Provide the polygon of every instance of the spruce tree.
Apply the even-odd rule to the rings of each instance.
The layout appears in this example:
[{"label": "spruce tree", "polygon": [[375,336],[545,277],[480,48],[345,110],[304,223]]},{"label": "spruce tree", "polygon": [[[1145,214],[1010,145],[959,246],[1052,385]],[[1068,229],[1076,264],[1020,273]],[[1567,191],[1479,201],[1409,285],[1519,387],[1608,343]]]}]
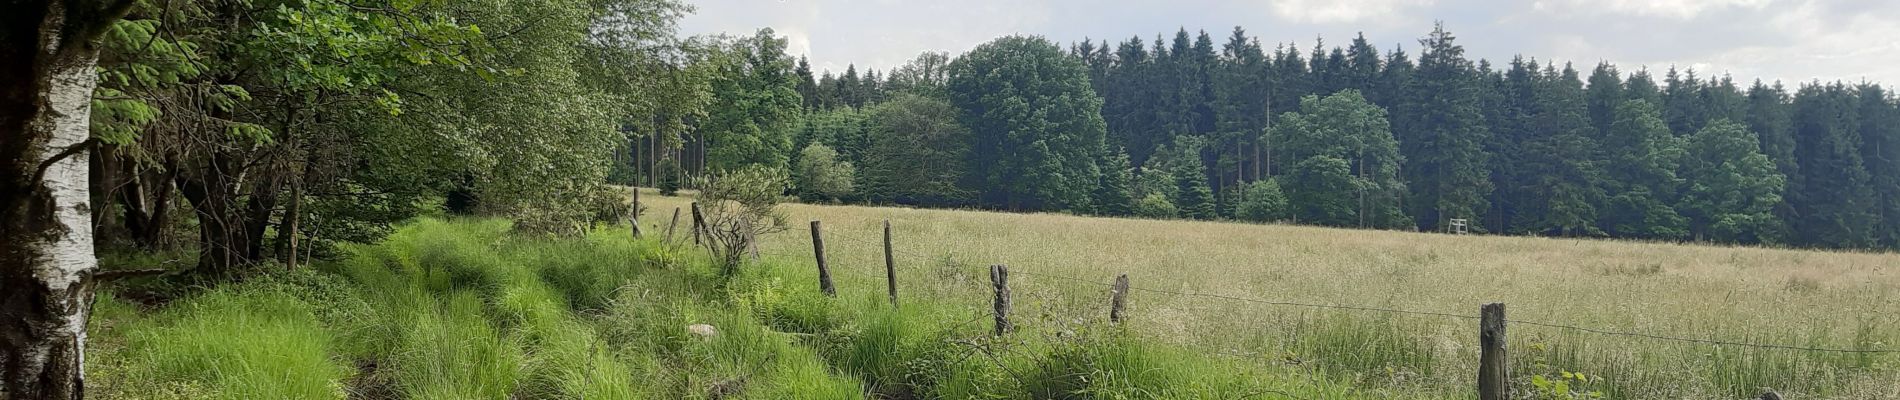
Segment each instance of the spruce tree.
[{"label": "spruce tree", "polygon": [[1872,224],[1877,228],[1876,238],[1881,246],[1892,248],[1900,245],[1900,216],[1900,112],[1896,112],[1891,94],[1877,84],[1864,83],[1855,87],[1859,102],[1857,112],[1860,124],[1859,129],[1861,158],[1869,174],[1875,203],[1872,210],[1878,219]]},{"label": "spruce tree", "polygon": [[1603,201],[1602,170],[1594,158],[1597,150],[1595,129],[1589,123],[1582,85],[1576,71],[1567,65],[1561,73],[1547,65],[1545,77],[1536,87],[1537,111],[1532,114],[1529,127],[1532,137],[1524,143],[1523,168],[1532,176],[1518,183],[1527,185],[1523,190],[1529,200],[1525,206],[1524,231],[1565,236],[1601,234],[1596,227],[1599,210]]},{"label": "spruce tree", "polygon": [[1102,170],[1100,183],[1094,194],[1093,203],[1095,213],[1110,216],[1124,216],[1133,214],[1134,200],[1134,183],[1133,168],[1126,153],[1118,149],[1108,152],[1106,156],[1100,163]]},{"label": "spruce tree", "polygon": [[1872,181],[1860,153],[1859,121],[1854,93],[1846,85],[1839,83],[1825,84],[1816,83],[1803,86],[1795,95],[1793,105],[1793,125],[1796,142],[1794,154],[1801,171],[1793,178],[1789,198],[1793,218],[1789,221],[1794,244],[1813,246],[1862,248],[1872,246],[1876,240],[1874,229],[1876,219],[1875,198],[1870,186]]},{"label": "spruce tree", "polygon": [[1623,84],[1620,74],[1615,66],[1607,62],[1602,62],[1595,67],[1588,79],[1586,103],[1592,124],[1599,132],[1607,132],[1614,120],[1617,109],[1624,99]]},{"label": "spruce tree", "polygon": [[1401,147],[1410,167],[1406,168],[1410,191],[1411,212],[1422,230],[1435,230],[1449,218],[1479,219],[1488,207],[1487,197],[1492,189],[1486,166],[1489,156],[1482,147],[1490,135],[1483,120],[1479,99],[1480,84],[1471,61],[1464,58],[1463,49],[1440,23],[1421,43],[1423,47],[1416,80],[1409,91],[1417,111],[1406,113],[1414,119],[1404,124],[1411,129]]}]

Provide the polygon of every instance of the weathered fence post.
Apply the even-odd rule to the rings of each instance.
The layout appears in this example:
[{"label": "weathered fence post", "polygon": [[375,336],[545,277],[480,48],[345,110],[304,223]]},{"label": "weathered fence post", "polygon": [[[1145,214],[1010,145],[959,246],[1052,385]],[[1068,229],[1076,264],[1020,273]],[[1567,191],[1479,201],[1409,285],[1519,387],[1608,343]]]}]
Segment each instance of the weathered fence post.
[{"label": "weathered fence post", "polygon": [[891,225],[889,220],[884,220],[883,227],[884,250],[887,278],[887,289],[890,303],[895,309],[898,305],[898,297],[895,274]]},{"label": "weathered fence post", "polygon": [[706,228],[701,209],[697,202],[690,203],[691,211],[693,235],[695,245],[700,245],[702,242],[702,233]]},{"label": "weathered fence post", "polygon": [[1111,289],[1111,302],[1110,319],[1112,323],[1120,324],[1123,320],[1127,293],[1129,289],[1129,282],[1126,274],[1118,275]]},{"label": "weathered fence post", "polygon": [[680,208],[676,207],[673,213],[666,232],[665,243],[671,243],[673,239],[680,212]]},{"label": "weathered fence post", "polygon": [[1008,318],[1011,309],[1010,290],[1007,283],[1007,267],[1001,264],[991,265],[990,274],[994,289],[994,298],[993,305],[995,325],[995,335],[1000,336],[1013,330],[1013,326]]},{"label": "weathered fence post", "polygon": [[746,241],[746,247],[750,254],[752,261],[756,262],[760,261],[760,256],[758,248],[756,233],[753,223],[749,220],[745,220],[744,225],[744,238]]},{"label": "weathered fence post", "polygon": [[632,190],[631,210],[629,217],[632,238],[639,239],[642,235],[641,228],[639,222],[640,207],[639,198],[639,189],[635,186]]},{"label": "weathered fence post", "polygon": [[827,296],[836,297],[835,289],[828,268],[821,231],[821,225],[819,220],[813,220],[810,224],[814,253],[819,275],[820,288]]},{"label": "weathered fence post", "polygon": [[1504,303],[1488,303],[1481,307],[1480,335],[1481,355],[1478,376],[1478,387],[1480,400],[1509,400],[1510,392],[1506,351],[1506,316]]}]

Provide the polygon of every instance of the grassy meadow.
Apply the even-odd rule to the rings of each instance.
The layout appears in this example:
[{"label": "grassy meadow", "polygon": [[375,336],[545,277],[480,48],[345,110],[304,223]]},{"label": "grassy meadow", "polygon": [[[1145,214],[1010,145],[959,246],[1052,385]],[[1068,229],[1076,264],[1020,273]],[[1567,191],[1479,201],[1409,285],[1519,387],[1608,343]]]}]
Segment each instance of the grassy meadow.
[{"label": "grassy meadow", "polygon": [[[135,280],[107,292],[97,302],[88,355],[90,394],[109,399],[1264,399],[1470,399],[1477,355],[1476,320],[1240,302],[1150,291],[1133,291],[1128,323],[1108,325],[1106,287],[1061,276],[1103,283],[1124,272],[1138,288],[1265,300],[1475,315],[1481,302],[1507,302],[1511,319],[1689,338],[1851,349],[1891,349],[1900,334],[1893,255],[1363,231],[1281,226],[846,206],[784,205],[793,229],[763,237],[763,259],[726,278],[691,241],[684,214],[674,244],[661,243],[670,212],[690,200],[648,193],[644,239],[632,239],[625,225],[600,228],[581,238],[537,239],[511,234],[508,222],[493,219],[425,218],[406,224],[381,244],[347,246],[345,259],[207,288],[169,288],[177,294],[155,302]],[[1516,324],[1509,328],[1514,384],[1521,398],[1740,399],[1770,388],[1793,399],[1900,399],[1900,354],[1837,354],[1659,341]],[[1009,264],[1018,332],[990,336],[988,264]],[[834,300],[819,293],[805,221],[822,219],[840,293]],[[901,307],[885,303],[880,226],[888,218],[895,229]],[[692,324],[711,324],[719,333],[706,338],[688,332]],[[151,264],[157,260],[107,260],[107,264]]]},{"label": "grassy meadow", "polygon": [[[882,296],[881,223],[892,222],[902,296],[906,302],[932,302],[980,313],[989,303],[985,265],[1010,265],[1019,323],[1028,334],[1058,335],[1106,319],[1105,287],[1032,275],[1038,273],[1107,282],[1124,272],[1137,287],[1265,300],[1476,315],[1482,302],[1505,302],[1510,319],[1684,338],[1842,349],[1900,349],[1900,255],[1707,246],[1625,241],[1476,236],[1229,223],[1095,218],[1063,215],[792,204],[784,206],[792,229],[762,238],[761,252],[782,264],[811,269],[808,220],[823,220],[828,256],[839,276],[841,296]],[[1130,329],[1146,340],[1254,360],[1262,368],[1429,397],[1468,398],[1477,368],[1477,320],[1274,305],[1137,291],[1130,297]],[[1517,323],[1508,327],[1514,375],[1522,392],[1538,374],[1577,393],[1599,392],[1610,398],[1744,398],[1771,389],[1789,398],[1900,399],[1900,354],[1848,354],[1722,346],[1586,333]],[[641,197],[648,210],[643,225],[660,232],[671,210],[691,200],[648,193]]]}]

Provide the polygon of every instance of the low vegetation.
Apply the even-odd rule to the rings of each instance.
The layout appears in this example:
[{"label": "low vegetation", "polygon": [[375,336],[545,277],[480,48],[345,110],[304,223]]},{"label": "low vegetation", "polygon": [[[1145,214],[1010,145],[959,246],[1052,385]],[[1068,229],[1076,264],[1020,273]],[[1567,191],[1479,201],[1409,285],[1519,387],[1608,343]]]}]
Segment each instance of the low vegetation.
[{"label": "low vegetation", "polygon": [[[819,293],[805,231],[764,235],[761,259],[731,273],[704,250],[648,238],[630,241],[626,229],[599,229],[581,238],[537,239],[516,235],[505,221],[426,219],[403,226],[382,244],[347,247],[345,260],[199,291],[160,304],[102,295],[92,329],[93,393],[114,399],[390,398],[757,399],[934,398],[1468,398],[1476,371],[1475,320],[1247,303],[1144,290],[1133,292],[1127,324],[1106,322],[1106,288],[1061,278],[1100,281],[1127,272],[1137,287],[1169,292],[1474,315],[1479,302],[1505,301],[1513,319],[1689,338],[1850,349],[1892,349],[1896,310],[1887,297],[1900,277],[1876,268],[1894,255],[1683,246],[1625,242],[1453,236],[1277,226],[788,204],[783,209],[791,220],[823,219],[840,297]],[[1511,327],[1514,381],[1520,393],[1542,398],[1737,398],[1770,389],[1801,398],[1866,399],[1900,395],[1892,379],[1900,360],[1893,354],[1837,354],[1634,339],[1519,324]],[[1018,331],[997,338],[990,334],[988,263],[1011,265]],[[896,229],[901,308],[887,304],[875,228],[888,218]],[[641,199],[658,212],[685,205],[686,199],[646,195]],[[712,327],[710,337],[693,332],[699,323]]]},{"label": "low vegetation", "polygon": [[[346,262],[319,264],[317,270],[275,273],[153,305],[104,296],[92,327],[95,395],[113,399],[402,398],[431,399],[653,399],[1048,398],[1233,398],[1249,393],[1288,392],[1339,398],[1353,392],[1336,383],[1282,377],[1251,367],[1256,361],[1210,357],[1177,347],[1135,339],[1105,325],[1053,337],[1029,332],[998,338],[956,303],[913,302],[895,310],[877,296],[824,297],[810,283],[810,272],[795,263],[767,261],[726,278],[715,259],[687,247],[663,245],[655,239],[628,240],[626,230],[603,230],[584,238],[546,240],[518,238],[500,220],[427,220],[405,226],[380,245],[351,247]],[[702,337],[688,327],[707,324],[717,333]]]},{"label": "low vegetation", "polygon": [[[1851,350],[1900,349],[1900,306],[1892,301],[1900,274],[1890,268],[1900,257],[1889,253],[1825,252],[1621,241],[1445,235],[1276,225],[1096,218],[1061,215],[794,204],[781,206],[790,221],[823,220],[829,260],[844,298],[883,295],[882,222],[892,221],[901,298],[983,312],[989,305],[987,265],[1009,264],[1019,322],[1030,335],[1079,332],[1106,318],[1106,287],[1061,277],[1104,283],[1125,272],[1138,287],[1185,294],[1136,291],[1131,296],[1129,333],[1145,343],[1191,349],[1195,355],[1239,355],[1264,370],[1323,377],[1360,388],[1386,388],[1427,397],[1464,398],[1471,393],[1477,358],[1477,320],[1253,303],[1191,295],[1198,294],[1322,305],[1343,305],[1476,316],[1482,302],[1505,302],[1512,320],[1691,339]],[[1595,391],[1611,398],[1740,398],[1774,390],[1789,398],[1900,398],[1900,353],[1856,354],[1723,346],[1600,334],[1515,323],[1509,327],[1514,379],[1521,390],[1583,374],[1564,385],[1581,396]],[[797,229],[761,239],[767,260],[811,270],[810,233]],[[645,196],[642,201],[656,211],[685,205],[688,199]],[[808,276],[797,284],[814,286],[815,272],[799,270]]]}]

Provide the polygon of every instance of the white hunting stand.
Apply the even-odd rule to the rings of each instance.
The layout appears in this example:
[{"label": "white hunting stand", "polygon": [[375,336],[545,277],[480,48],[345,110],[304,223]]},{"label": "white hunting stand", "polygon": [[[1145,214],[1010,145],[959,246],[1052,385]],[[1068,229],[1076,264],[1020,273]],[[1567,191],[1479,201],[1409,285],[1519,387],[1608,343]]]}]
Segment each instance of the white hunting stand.
[{"label": "white hunting stand", "polygon": [[1447,233],[1456,234],[1468,234],[1468,223],[1467,219],[1461,218],[1454,218],[1449,220],[1447,227]]}]

